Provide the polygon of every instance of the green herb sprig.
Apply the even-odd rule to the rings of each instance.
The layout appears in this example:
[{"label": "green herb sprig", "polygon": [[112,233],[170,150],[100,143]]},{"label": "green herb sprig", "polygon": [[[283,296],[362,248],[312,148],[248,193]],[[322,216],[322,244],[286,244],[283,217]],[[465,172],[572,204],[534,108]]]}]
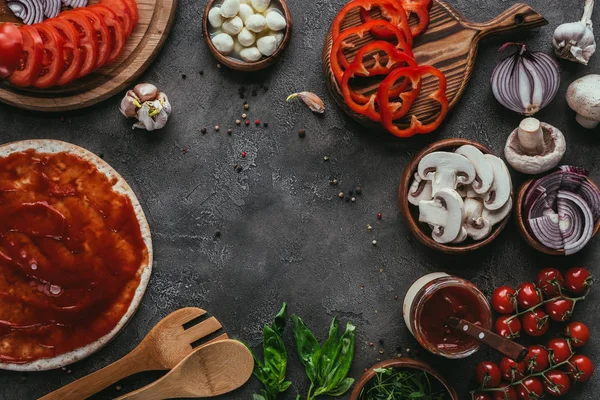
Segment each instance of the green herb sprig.
[{"label": "green herb sprig", "polygon": [[359,400],[394,400],[398,399],[425,400],[449,400],[450,398],[447,391],[436,381],[432,384],[429,374],[423,371],[416,369],[409,369],[379,368],[374,370],[376,375],[361,392],[359,396]]}]

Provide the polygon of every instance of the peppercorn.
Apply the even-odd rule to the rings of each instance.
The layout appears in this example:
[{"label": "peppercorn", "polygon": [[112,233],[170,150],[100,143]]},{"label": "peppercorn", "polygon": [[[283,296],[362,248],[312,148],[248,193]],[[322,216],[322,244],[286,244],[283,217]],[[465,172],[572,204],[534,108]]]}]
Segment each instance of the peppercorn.
[{"label": "peppercorn", "polygon": [[383,346],[384,345],[384,341],[381,337],[379,340],[379,344]]},{"label": "peppercorn", "polygon": [[328,156],[324,156],[323,159],[325,162],[329,161],[329,157]]},{"label": "peppercorn", "polygon": [[98,155],[102,160],[104,157],[104,153],[99,153]]},{"label": "peppercorn", "polygon": [[246,119],[247,118],[247,114],[245,113],[242,114],[242,119]]},{"label": "peppercorn", "polygon": [[187,77],[187,75],[185,74],[183,74],[181,75],[182,79],[186,79]]},{"label": "peppercorn", "polygon": [[244,109],[247,110],[249,109],[249,106],[246,102],[244,105]]},{"label": "peppercorn", "polygon": [[344,193],[343,192],[339,192],[338,196],[340,197],[338,198],[343,198],[344,197]]},{"label": "peppercorn", "polygon": [[355,202],[356,200],[355,196],[354,198],[353,196],[351,199],[352,202]]},{"label": "peppercorn", "polygon": [[236,125],[240,125],[241,123],[242,122],[238,119],[235,121]]},{"label": "peppercorn", "polygon": [[370,342],[369,345],[370,347],[374,347],[374,343],[372,342]]},{"label": "peppercorn", "polygon": [[258,119],[255,120],[255,124],[256,126],[260,125],[260,120]]},{"label": "peppercorn", "polygon": [[244,150],[243,152],[242,150],[241,155],[244,159],[245,158],[247,154]]},{"label": "peppercorn", "polygon": [[263,122],[263,125],[265,128],[268,127],[268,122]]},{"label": "peppercorn", "polygon": [[247,127],[250,123],[250,121],[249,120],[245,120],[245,124]]},{"label": "peppercorn", "polygon": [[332,183],[333,185],[337,185],[338,184],[338,180],[337,179],[333,179]]},{"label": "peppercorn", "polygon": [[306,133],[305,129],[299,129],[298,132],[298,134],[300,138],[304,138]]},{"label": "peppercorn", "polygon": [[216,66],[219,70],[221,68],[221,64],[218,63]]},{"label": "peppercorn", "polygon": [[232,134],[232,130],[230,127],[227,131],[227,132],[230,136]]},{"label": "peppercorn", "polygon": [[204,126],[202,129],[201,127],[201,133],[204,134],[208,131],[207,130]]},{"label": "peppercorn", "polygon": [[221,232],[218,230],[217,230],[214,235],[215,238],[220,238],[221,236]]},{"label": "peppercorn", "polygon": [[220,126],[218,125],[215,126],[215,131],[219,131],[220,130]]},{"label": "peppercorn", "polygon": [[376,246],[377,245],[377,241],[375,240],[372,241],[373,246]]},{"label": "peppercorn", "polygon": [[243,168],[241,165],[237,164],[235,165],[234,166],[234,170],[239,173],[242,172]]},{"label": "peppercorn", "polygon": [[355,189],[355,193],[358,195],[360,195],[362,192],[360,185],[359,187],[358,185]]},{"label": "peppercorn", "polygon": [[382,214],[381,213],[377,213],[377,219],[382,219]]},{"label": "peppercorn", "polygon": [[202,76],[204,75],[204,71],[202,70],[198,73]]}]

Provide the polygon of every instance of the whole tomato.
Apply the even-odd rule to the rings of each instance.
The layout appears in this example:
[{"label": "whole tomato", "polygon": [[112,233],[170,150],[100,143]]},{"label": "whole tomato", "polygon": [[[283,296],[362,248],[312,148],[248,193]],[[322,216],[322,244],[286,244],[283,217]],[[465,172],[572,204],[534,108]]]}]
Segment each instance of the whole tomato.
[{"label": "whole tomato", "polygon": [[515,290],[508,286],[501,286],[494,290],[491,299],[492,306],[498,313],[505,314],[512,314],[516,309],[516,299]]},{"label": "whole tomato", "polygon": [[564,372],[557,370],[553,370],[545,374],[547,379],[543,381],[544,387],[546,392],[552,396],[556,397],[561,396],[565,394],[569,391],[570,387],[570,381],[568,377]]},{"label": "whole tomato", "polygon": [[492,400],[490,396],[490,395],[483,393],[475,393],[472,400]]},{"label": "whole tomato", "polygon": [[592,361],[587,357],[583,355],[574,355],[571,359],[567,366],[567,370],[570,374],[571,378],[574,382],[584,382],[588,381],[592,377],[594,368]]},{"label": "whole tomato", "polygon": [[544,388],[541,381],[535,377],[529,377],[520,384],[517,389],[519,399],[524,400],[539,400],[543,396],[544,392]]},{"label": "whole tomato", "polygon": [[544,335],[547,331],[549,327],[548,316],[543,310],[537,309],[526,313],[522,317],[522,323],[523,331],[529,335],[535,337]]},{"label": "whole tomato", "polygon": [[552,362],[554,364],[562,363],[570,358],[572,354],[572,351],[570,347],[568,342],[564,339],[560,338],[555,338],[550,340],[547,347],[549,351],[549,358]]},{"label": "whole tomato", "polygon": [[498,387],[501,381],[501,372],[499,368],[495,363],[489,361],[485,361],[478,364],[475,371],[476,380],[482,387],[487,388],[494,388]]},{"label": "whole tomato", "polygon": [[17,27],[12,23],[0,23],[0,78],[4,78],[10,75],[19,65],[23,52],[23,36]]},{"label": "whole tomato", "polygon": [[505,315],[498,318],[495,323],[495,331],[501,336],[511,339],[515,338],[520,336],[521,324],[519,318],[510,316],[509,315]]},{"label": "whole tomato", "polygon": [[500,390],[495,391],[491,392],[491,396],[492,400],[517,400],[518,398],[517,393],[514,387],[509,385],[510,386],[505,386]]},{"label": "whole tomato", "polygon": [[569,338],[572,346],[577,348],[585,345],[589,341],[590,333],[588,327],[584,324],[580,322],[570,322],[565,329],[564,333],[565,337]]},{"label": "whole tomato", "polygon": [[521,308],[526,309],[536,306],[542,302],[542,296],[541,292],[534,283],[528,282],[519,285],[517,292],[517,300],[518,304]]},{"label": "whole tomato", "polygon": [[523,378],[525,372],[526,366],[524,362],[518,363],[511,359],[507,357],[503,357],[499,365],[500,370],[502,374],[503,379],[508,382],[514,382],[519,380]]},{"label": "whole tomato", "polygon": [[559,298],[549,302],[545,304],[545,308],[546,312],[552,320],[561,322],[566,321],[570,319],[572,315],[572,310],[575,303],[569,299]]},{"label": "whole tomato", "polygon": [[564,289],[565,282],[563,277],[559,270],[555,268],[545,268],[540,271],[537,276],[537,285],[548,297],[552,297],[556,296],[560,294],[559,288]]},{"label": "whole tomato", "polygon": [[566,272],[564,277],[567,290],[574,294],[579,295],[585,294],[593,282],[593,277],[587,269],[580,267],[576,267],[570,269]]},{"label": "whole tomato", "polygon": [[538,345],[533,345],[528,347],[528,353],[523,361],[525,364],[527,372],[539,373],[547,369],[549,365],[549,354],[547,350],[543,347]]}]

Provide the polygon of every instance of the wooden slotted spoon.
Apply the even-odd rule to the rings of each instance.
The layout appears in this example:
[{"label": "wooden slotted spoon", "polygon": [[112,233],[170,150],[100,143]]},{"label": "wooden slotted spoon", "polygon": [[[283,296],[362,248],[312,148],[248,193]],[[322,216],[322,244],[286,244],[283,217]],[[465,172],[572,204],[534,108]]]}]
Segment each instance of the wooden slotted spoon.
[{"label": "wooden slotted spoon", "polygon": [[[221,325],[213,316],[187,329],[183,329],[183,325],[207,313],[199,308],[182,308],[170,314],[159,322],[148,334],[139,345],[123,358],[108,366],[40,398],[39,400],[79,400],[87,398],[126,377],[139,372],[155,370],[168,370],[173,368],[194,350],[191,344],[221,329]],[[227,334],[222,334],[205,344],[228,338]]]}]

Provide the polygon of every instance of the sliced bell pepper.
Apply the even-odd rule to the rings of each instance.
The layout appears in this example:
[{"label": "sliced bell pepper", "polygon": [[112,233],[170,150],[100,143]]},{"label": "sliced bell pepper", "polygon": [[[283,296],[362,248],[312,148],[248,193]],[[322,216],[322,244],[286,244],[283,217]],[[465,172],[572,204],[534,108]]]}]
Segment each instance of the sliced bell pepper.
[{"label": "sliced bell pepper", "polygon": [[[381,114],[381,121],[386,129],[395,136],[406,138],[418,134],[428,133],[438,128],[444,119],[448,111],[448,100],[446,96],[446,79],[443,73],[437,69],[431,66],[421,66],[419,67],[404,67],[396,69],[389,74],[379,87],[377,95],[377,100]],[[432,75],[438,79],[438,88],[432,93],[427,96],[440,104],[439,115],[431,122],[424,124],[414,115],[411,116],[410,124],[408,128],[402,129],[395,125],[394,121],[402,117],[408,113],[413,102],[416,97],[410,97],[414,94],[415,88],[414,83],[422,81],[423,76]],[[389,92],[392,88],[400,79],[410,80],[413,84],[413,89],[405,94],[404,92],[400,96],[403,100],[400,106],[396,103],[390,102],[389,97]]]},{"label": "sliced bell pepper", "polygon": [[410,14],[414,14],[418,20],[418,24],[414,24],[410,25],[411,34],[415,37],[419,36],[425,32],[429,24],[429,14],[432,3],[432,0],[402,0],[401,2],[407,14],[407,18],[410,17]]}]

